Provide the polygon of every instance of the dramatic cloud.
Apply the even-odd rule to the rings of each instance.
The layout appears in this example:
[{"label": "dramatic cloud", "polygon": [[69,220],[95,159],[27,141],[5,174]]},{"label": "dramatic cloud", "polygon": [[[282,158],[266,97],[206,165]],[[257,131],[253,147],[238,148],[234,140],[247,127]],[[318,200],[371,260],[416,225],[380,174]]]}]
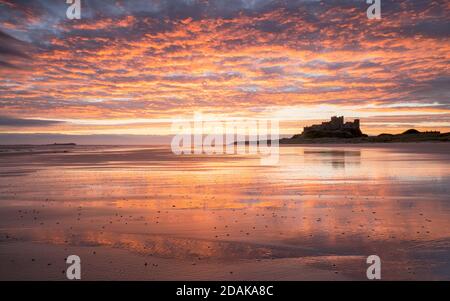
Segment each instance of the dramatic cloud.
[{"label": "dramatic cloud", "polygon": [[16,39],[13,37],[1,31],[0,32],[0,68],[7,68],[14,69],[21,68],[13,63],[20,63],[20,61],[25,60],[30,58],[22,49],[28,46],[21,41]]},{"label": "dramatic cloud", "polygon": [[[130,120],[143,118],[159,120],[190,115],[195,111],[224,116],[276,117],[288,121],[327,118],[326,114],[342,114],[367,120],[367,131],[377,132],[382,126],[376,120],[385,120],[383,131],[397,131],[400,124],[415,125],[423,129],[449,130],[449,118],[432,119],[433,115],[446,116],[450,114],[449,80],[450,44],[450,3],[446,1],[382,0],[382,20],[368,20],[366,14],[367,4],[362,0],[319,1],[313,0],[173,0],[82,1],[82,20],[68,20],[65,15],[68,5],[63,1],[0,1],[0,105],[2,114],[27,118],[70,119],[72,125],[54,124],[54,131],[86,131],[79,125],[90,120]],[[101,126],[97,123],[89,128],[90,132],[112,130],[110,124]],[[299,131],[289,125],[285,131]]]},{"label": "dramatic cloud", "polygon": [[4,116],[0,116],[0,127],[6,126],[7,127],[21,127],[38,126],[36,127],[44,126],[48,126],[57,124],[61,123],[60,121],[46,120],[30,119],[26,119],[16,118]]}]

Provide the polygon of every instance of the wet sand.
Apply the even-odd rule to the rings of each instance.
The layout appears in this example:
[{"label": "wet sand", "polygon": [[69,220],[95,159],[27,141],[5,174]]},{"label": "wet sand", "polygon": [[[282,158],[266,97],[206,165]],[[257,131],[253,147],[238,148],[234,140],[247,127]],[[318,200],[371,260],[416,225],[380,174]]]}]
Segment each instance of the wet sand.
[{"label": "wet sand", "polygon": [[3,148],[0,157],[0,280],[65,280],[65,258],[72,254],[80,255],[82,262],[82,278],[88,280],[366,280],[366,257],[375,253],[382,258],[382,279],[450,280],[450,144],[416,143],[414,144],[281,146],[280,164],[276,166],[259,166],[260,158],[253,156],[174,156],[166,147],[104,147],[98,146]]}]

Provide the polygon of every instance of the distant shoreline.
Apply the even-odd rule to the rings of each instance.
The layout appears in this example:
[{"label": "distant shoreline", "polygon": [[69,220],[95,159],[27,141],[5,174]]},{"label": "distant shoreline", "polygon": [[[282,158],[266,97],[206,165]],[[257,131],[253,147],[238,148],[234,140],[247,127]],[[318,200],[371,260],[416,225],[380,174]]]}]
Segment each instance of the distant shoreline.
[{"label": "distant shoreline", "polygon": [[347,138],[325,137],[319,138],[307,138],[300,136],[295,136],[291,138],[284,138],[279,140],[279,143],[283,145],[294,144],[360,144],[368,143],[366,144],[377,143],[385,144],[394,143],[407,143],[430,142],[450,142],[450,133],[437,134],[433,133],[425,133],[418,132],[411,134],[399,134],[395,135],[389,134],[383,134],[376,136],[361,137]]},{"label": "distant shoreline", "polygon": [[441,143],[450,142],[450,133],[424,132],[417,132],[412,133],[392,134],[381,134],[377,136],[368,136],[348,138],[331,137],[309,138],[300,135],[296,135],[290,138],[283,138],[278,140],[256,141],[247,141],[235,142],[234,145],[245,143],[245,145],[253,144],[254,145],[265,144],[270,145],[274,142],[278,141],[279,145],[315,145],[338,144],[348,145],[369,144],[380,144],[409,143]]},{"label": "distant shoreline", "polygon": [[450,133],[441,133],[438,131],[431,131],[421,132],[415,129],[409,129],[399,134],[393,134],[383,133],[376,136],[370,136],[362,132],[360,126],[360,120],[356,119],[352,122],[344,122],[344,117],[333,116],[329,121],[307,127],[304,127],[303,133],[295,135],[290,138],[286,138],[278,140],[280,144],[320,144],[341,143],[350,144],[373,143],[397,143],[420,142],[427,142],[431,141],[444,142],[450,141]]}]

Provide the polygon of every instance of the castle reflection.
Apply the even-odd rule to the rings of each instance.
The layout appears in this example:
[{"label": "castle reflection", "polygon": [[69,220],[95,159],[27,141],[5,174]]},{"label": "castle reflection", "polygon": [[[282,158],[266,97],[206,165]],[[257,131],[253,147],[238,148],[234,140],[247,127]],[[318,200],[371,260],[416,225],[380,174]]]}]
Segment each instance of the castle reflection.
[{"label": "castle reflection", "polygon": [[343,169],[347,165],[361,165],[361,150],[347,150],[325,149],[312,150],[310,149],[305,149],[303,153],[305,157],[305,159],[311,162],[315,162],[326,165],[330,164],[334,168],[339,169]]}]

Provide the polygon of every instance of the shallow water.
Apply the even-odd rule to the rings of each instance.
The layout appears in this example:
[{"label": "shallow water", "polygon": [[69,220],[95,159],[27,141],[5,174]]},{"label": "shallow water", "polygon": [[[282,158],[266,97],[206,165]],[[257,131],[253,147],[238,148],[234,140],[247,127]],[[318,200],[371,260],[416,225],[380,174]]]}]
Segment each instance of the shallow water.
[{"label": "shallow water", "polygon": [[[165,147],[61,147],[42,149],[9,149],[0,153],[0,261],[9,261],[7,247],[19,242],[69,247],[117,249],[137,256],[167,259],[170,265],[200,260],[206,262],[203,270],[217,263],[227,265],[249,261],[301,259],[313,268],[338,272],[352,279],[365,279],[366,256],[374,254],[381,256],[385,279],[450,279],[450,144],[406,144],[405,145],[301,146],[281,147],[280,163],[275,166],[261,166],[258,156],[175,156]],[[26,274],[27,266],[20,266],[18,273]],[[272,279],[284,268],[281,264]],[[0,274],[1,278],[8,279],[8,275]],[[287,271],[284,279],[291,279]],[[46,271],[40,277],[47,279]],[[114,260],[121,264],[121,257]],[[180,275],[173,275],[175,281]]]}]

